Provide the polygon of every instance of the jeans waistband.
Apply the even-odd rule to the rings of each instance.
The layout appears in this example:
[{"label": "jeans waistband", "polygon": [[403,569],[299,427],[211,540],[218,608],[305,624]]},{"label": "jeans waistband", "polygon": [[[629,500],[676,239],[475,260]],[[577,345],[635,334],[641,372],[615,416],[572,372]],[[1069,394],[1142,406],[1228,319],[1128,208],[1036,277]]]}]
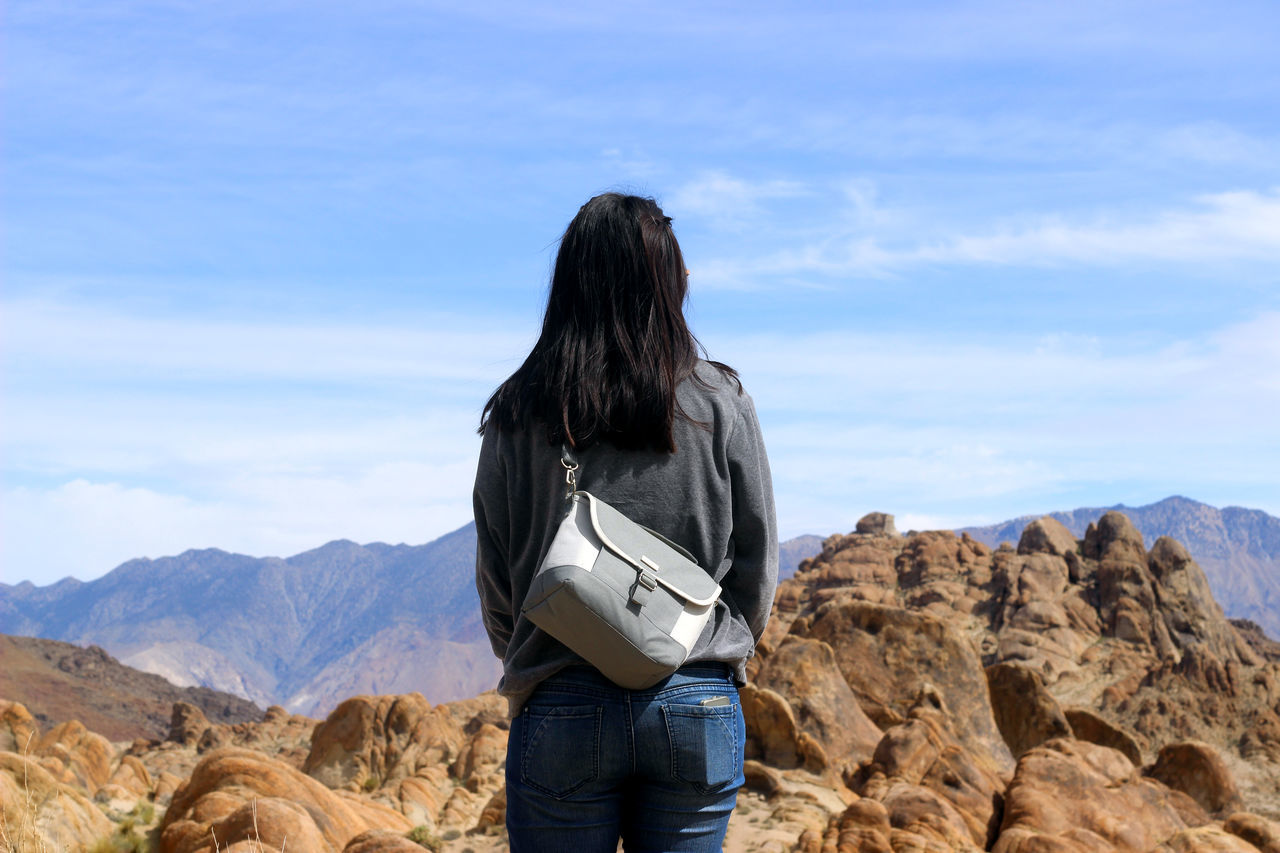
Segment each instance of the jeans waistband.
[{"label": "jeans waistband", "polygon": [[571,685],[598,689],[614,694],[628,693],[635,694],[656,693],[689,679],[720,681],[730,684],[734,683],[733,671],[726,663],[706,661],[683,665],[672,675],[650,687],[639,690],[628,690],[615,684],[593,667],[586,665],[572,665],[562,669],[546,679],[539,686]]}]

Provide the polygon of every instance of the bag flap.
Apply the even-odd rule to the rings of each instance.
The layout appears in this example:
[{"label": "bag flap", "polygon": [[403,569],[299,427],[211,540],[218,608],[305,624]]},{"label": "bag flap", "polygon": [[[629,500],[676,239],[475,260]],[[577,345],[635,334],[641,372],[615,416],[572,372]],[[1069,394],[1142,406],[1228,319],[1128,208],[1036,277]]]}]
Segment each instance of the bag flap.
[{"label": "bag flap", "polygon": [[702,606],[713,604],[720,595],[720,587],[706,571],[700,567],[689,552],[662,536],[638,524],[607,503],[586,492],[577,492],[587,500],[593,528],[605,547],[638,570],[649,572],[658,583],[692,604]]}]

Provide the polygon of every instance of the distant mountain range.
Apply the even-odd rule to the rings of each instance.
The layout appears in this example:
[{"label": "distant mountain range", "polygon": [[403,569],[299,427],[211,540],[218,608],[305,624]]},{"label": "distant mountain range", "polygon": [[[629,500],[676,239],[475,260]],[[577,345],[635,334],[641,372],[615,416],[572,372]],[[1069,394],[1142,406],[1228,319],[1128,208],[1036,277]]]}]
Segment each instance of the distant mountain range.
[{"label": "distant mountain range", "polygon": [[[1175,496],[1141,507],[1114,506],[1048,513],[1080,538],[1088,525],[1110,510],[1119,510],[1129,517],[1150,547],[1158,536],[1170,536],[1183,543],[1205,573],[1215,597],[1228,617],[1256,622],[1272,638],[1280,638],[1280,519],[1261,511],[1237,507],[1216,508],[1181,496]],[[993,547],[1003,541],[1017,543],[1025,526],[1041,516],[1029,515],[994,525],[958,529]]]},{"label": "distant mountain range", "polygon": [[[189,551],[175,557],[131,560],[91,583],[67,579],[46,587],[0,584],[0,633],[98,645],[127,665],[161,675],[179,686],[205,686],[241,695],[262,706],[279,703],[293,712],[321,717],[350,695],[420,692],[435,703],[467,698],[495,686],[500,672],[480,623],[474,580],[475,527],[469,524],[430,543],[416,546],[336,541],[289,558],[254,558],[213,549]],[[1280,638],[1280,520],[1257,510],[1212,507],[1179,496],[1144,507],[1089,508],[1051,514],[1078,536],[1108,509],[1123,509],[1150,545],[1160,534],[1184,542],[1204,570],[1227,615],[1256,621],[1272,638]],[[805,535],[780,544],[782,578],[793,575],[800,560],[821,552],[823,537]],[[1016,542],[1033,515],[995,525],[961,530],[988,544]]]},{"label": "distant mountain range", "polygon": [[[282,704],[292,712],[322,717],[349,695],[420,692],[436,703],[471,697],[495,686],[501,672],[482,627],[474,581],[475,531],[472,523],[421,547],[336,541],[289,558],[255,558],[212,549],[188,551],[175,557],[131,560],[93,582],[67,579],[46,587],[0,584],[0,633],[49,638],[81,645],[98,644],[125,664],[162,676],[180,686],[200,685],[235,693],[261,705]],[[785,576],[794,573],[797,562],[820,551],[822,538],[808,535],[781,544]]]},{"label": "distant mountain range", "polygon": [[213,549],[188,551],[176,557],[130,560],[98,580],[83,583],[69,578],[47,587],[0,585],[0,633],[45,637],[82,645],[99,644],[123,663],[158,674],[179,685],[204,685],[241,695],[261,705],[281,704],[296,712],[323,716],[340,700],[357,693],[422,692],[436,702],[471,696],[495,685],[499,672],[480,627],[474,581],[474,528],[471,524],[421,547],[336,541],[287,559],[247,557]]}]

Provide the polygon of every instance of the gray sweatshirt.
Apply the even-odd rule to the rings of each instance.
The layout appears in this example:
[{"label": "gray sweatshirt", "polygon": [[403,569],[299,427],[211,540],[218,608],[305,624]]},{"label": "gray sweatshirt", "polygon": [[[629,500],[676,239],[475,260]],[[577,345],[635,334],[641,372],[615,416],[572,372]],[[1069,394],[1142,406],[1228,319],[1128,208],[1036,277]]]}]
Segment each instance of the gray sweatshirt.
[{"label": "gray sweatshirt", "polygon": [[[677,417],[674,428],[677,453],[625,450],[604,443],[578,453],[578,487],[607,502],[637,522],[659,532],[689,550],[723,587],[721,601],[686,662],[721,661],[731,666],[739,683],[745,683],[745,665],[766,625],[777,581],[778,547],[770,471],[752,399],[737,384],[703,361],[696,370],[711,388],[686,380],[677,387],[677,398],[687,415],[709,426],[706,430]],[[495,654],[504,662],[499,691],[507,697],[514,716],[538,683],[561,669],[584,661],[519,614],[532,578],[566,512],[565,478],[558,447],[547,444],[544,430],[510,432],[489,427],[483,439],[473,495],[477,537],[476,579],[484,622]]]}]

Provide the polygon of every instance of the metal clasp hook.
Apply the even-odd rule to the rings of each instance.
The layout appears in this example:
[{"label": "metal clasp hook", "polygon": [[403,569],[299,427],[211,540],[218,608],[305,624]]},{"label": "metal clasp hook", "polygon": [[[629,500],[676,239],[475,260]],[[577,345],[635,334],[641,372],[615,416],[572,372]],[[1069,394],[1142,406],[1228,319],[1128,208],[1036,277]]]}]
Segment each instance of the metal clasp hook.
[{"label": "metal clasp hook", "polygon": [[566,470],[566,484],[567,488],[566,499],[571,499],[576,490],[576,471],[579,467],[576,462],[570,462],[562,457],[561,461]]}]

